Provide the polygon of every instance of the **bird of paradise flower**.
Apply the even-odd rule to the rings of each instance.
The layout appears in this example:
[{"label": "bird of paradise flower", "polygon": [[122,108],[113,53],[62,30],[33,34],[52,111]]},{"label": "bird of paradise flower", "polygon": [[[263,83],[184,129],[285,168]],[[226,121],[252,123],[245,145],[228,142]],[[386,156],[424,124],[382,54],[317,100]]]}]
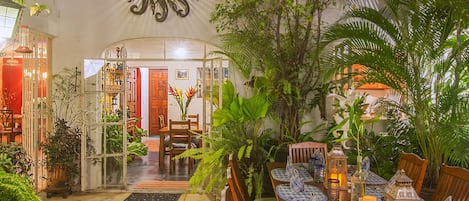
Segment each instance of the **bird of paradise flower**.
[{"label": "bird of paradise flower", "polygon": [[[192,100],[196,93],[197,93],[198,89],[191,86],[187,89],[185,93],[179,88],[178,88],[175,86],[169,86],[169,92],[171,96],[174,96],[178,104],[181,111],[181,117],[184,121],[187,115],[187,110]],[[185,95],[185,99],[184,97],[183,95]]]}]

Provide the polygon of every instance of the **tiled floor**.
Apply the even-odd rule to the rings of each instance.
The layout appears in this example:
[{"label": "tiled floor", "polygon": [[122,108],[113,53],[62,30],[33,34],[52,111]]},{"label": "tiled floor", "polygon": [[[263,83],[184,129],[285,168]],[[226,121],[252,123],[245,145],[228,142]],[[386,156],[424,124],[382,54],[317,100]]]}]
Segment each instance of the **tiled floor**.
[{"label": "tiled floor", "polygon": [[159,154],[158,149],[159,143],[159,139],[156,137],[145,137],[141,139],[149,148],[148,155],[143,157],[135,160],[128,164],[128,170],[127,172],[129,189],[133,189],[136,185],[137,187],[140,182],[155,181],[188,181],[193,174],[188,172],[187,160],[183,159],[176,162],[176,167],[174,172],[172,173],[169,172],[169,156],[165,156],[164,169],[160,169],[158,158]]},{"label": "tiled floor", "polygon": [[183,193],[178,201],[207,201],[216,200],[208,195],[202,194],[184,193],[191,191],[188,182],[191,175],[188,173],[187,166],[187,162],[183,160],[176,162],[176,170],[171,175],[168,170],[169,166],[169,157],[165,156],[165,169],[159,169],[158,153],[159,139],[154,137],[149,138],[143,138],[142,141],[148,145],[149,151],[147,156],[132,161],[128,166],[128,192],[80,192],[74,193],[65,199],[58,195],[48,198],[44,192],[40,194],[40,195],[43,200],[58,201],[66,200],[67,201],[123,201],[133,192],[174,192]]},{"label": "tiled floor", "polygon": [[[69,196],[65,199],[59,196],[57,197],[46,198],[45,193],[41,193],[41,199],[45,201],[101,201],[123,201],[132,193],[128,192],[109,192],[105,193],[79,193],[73,194]],[[185,193],[187,194],[182,194],[178,201],[212,201],[216,200],[212,197],[204,194],[199,194]]]}]

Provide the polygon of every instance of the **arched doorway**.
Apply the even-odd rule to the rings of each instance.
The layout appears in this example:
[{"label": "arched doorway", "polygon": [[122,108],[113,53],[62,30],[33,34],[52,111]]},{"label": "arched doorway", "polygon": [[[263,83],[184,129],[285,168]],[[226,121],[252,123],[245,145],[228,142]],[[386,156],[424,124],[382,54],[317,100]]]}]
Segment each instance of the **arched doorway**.
[{"label": "arched doorway", "polygon": [[[226,58],[210,53],[219,49],[211,44],[196,40],[171,38],[143,38],[120,41],[110,45],[103,51],[102,57],[106,58],[115,53],[116,47],[124,47],[126,55],[124,60],[127,67],[127,72],[126,83],[132,83],[125,93],[126,97],[125,107],[128,107],[128,119],[136,118],[138,127],[148,131],[149,137],[142,137],[142,142],[146,144],[149,148],[147,156],[124,162],[119,168],[121,181],[112,185],[106,185],[106,179],[100,179],[100,182],[82,181],[84,190],[115,188],[138,189],[141,182],[146,182],[143,186],[147,189],[151,188],[151,184],[159,184],[163,181],[187,181],[192,174],[187,173],[187,166],[175,171],[175,174],[170,174],[168,168],[170,158],[160,151],[159,146],[164,146],[160,143],[162,139],[158,133],[159,125],[158,116],[163,115],[166,123],[170,119],[180,119],[180,111],[174,98],[168,95],[168,85],[175,86],[182,89],[186,89],[190,86],[200,88],[199,92],[193,100],[188,110],[190,114],[200,114],[200,128],[209,129],[211,114],[214,110],[213,97],[221,97],[221,87],[213,87],[221,84],[224,79],[228,79],[228,62]],[[106,168],[91,167],[91,160],[94,156],[88,156],[82,172],[86,173],[83,178],[92,178],[96,175],[112,175]],[[121,152],[126,156],[129,150],[125,149]],[[151,145],[147,143],[157,143],[157,145]],[[106,167],[106,163],[101,166]],[[105,172],[98,174],[99,171]]]}]

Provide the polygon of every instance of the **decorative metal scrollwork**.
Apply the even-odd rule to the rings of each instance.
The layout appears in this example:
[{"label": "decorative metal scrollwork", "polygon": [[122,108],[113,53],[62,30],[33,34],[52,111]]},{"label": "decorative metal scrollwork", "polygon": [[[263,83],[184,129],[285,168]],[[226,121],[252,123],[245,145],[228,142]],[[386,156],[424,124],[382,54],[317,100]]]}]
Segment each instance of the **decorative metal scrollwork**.
[{"label": "decorative metal scrollwork", "polygon": [[[137,15],[141,15],[146,12],[147,8],[150,6],[152,13],[155,17],[156,22],[164,22],[167,18],[169,9],[168,8],[168,4],[172,10],[179,16],[181,17],[185,17],[189,14],[190,10],[189,4],[188,4],[187,0],[141,0],[141,4],[139,5],[133,5],[130,7],[130,11],[135,14]],[[135,1],[133,0],[128,0],[129,3]]]}]

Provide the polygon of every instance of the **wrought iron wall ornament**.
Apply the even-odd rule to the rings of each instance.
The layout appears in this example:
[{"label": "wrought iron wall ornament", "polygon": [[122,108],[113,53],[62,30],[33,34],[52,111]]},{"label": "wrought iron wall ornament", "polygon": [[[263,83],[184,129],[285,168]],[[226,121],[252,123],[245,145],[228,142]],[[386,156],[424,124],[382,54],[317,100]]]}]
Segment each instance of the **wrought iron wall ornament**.
[{"label": "wrought iron wall ornament", "polygon": [[[156,22],[164,22],[167,18],[169,9],[168,8],[168,4],[172,10],[179,16],[181,17],[185,17],[189,14],[190,10],[189,4],[188,4],[187,0],[141,0],[141,4],[139,5],[132,5],[129,10],[133,13],[137,15],[141,15],[145,13],[148,7],[150,7],[152,11],[152,13],[155,17]],[[128,0],[129,4],[135,0]]]}]

